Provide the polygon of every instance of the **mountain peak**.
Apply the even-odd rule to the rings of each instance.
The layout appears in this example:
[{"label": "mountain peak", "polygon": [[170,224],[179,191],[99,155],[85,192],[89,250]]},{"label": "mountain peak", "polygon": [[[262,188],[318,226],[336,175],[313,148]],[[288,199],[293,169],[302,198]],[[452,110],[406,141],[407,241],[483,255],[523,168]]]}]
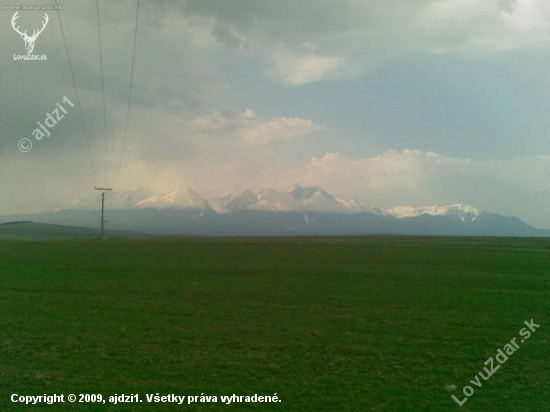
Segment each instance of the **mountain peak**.
[{"label": "mountain peak", "polygon": [[187,188],[173,191],[166,193],[157,194],[149,197],[137,203],[134,207],[141,208],[158,208],[162,209],[166,208],[183,209],[187,208],[200,209],[209,209],[211,208],[208,202],[199,194],[188,186]]},{"label": "mountain peak", "polygon": [[328,197],[332,197],[326,192],[318,186],[310,186],[304,187],[298,184],[294,184],[293,190],[289,193],[296,199],[308,199],[316,194],[320,194]]}]

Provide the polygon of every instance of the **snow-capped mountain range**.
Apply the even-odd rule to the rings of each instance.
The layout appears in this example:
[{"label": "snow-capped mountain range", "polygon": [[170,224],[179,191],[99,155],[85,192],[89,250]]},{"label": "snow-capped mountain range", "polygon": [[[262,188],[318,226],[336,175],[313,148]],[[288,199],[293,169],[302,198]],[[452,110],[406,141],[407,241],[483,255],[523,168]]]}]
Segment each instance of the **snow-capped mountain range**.
[{"label": "snow-capped mountain range", "polygon": [[[295,184],[292,190],[288,192],[283,192],[272,189],[265,189],[258,192],[247,190],[236,195],[228,194],[208,200],[190,188],[155,194],[146,188],[140,187],[134,190],[122,192],[109,192],[106,196],[105,205],[107,209],[141,209],[145,208],[162,209],[211,209],[218,213],[229,213],[245,210],[280,212],[334,213],[338,214],[369,213],[390,216],[400,219],[425,215],[449,217],[467,223],[471,223],[481,216],[482,211],[472,206],[460,204],[445,206],[441,205],[417,207],[401,206],[384,210],[366,205],[356,200],[347,200],[336,198],[318,186],[305,187]],[[83,200],[77,200],[71,203],[69,208],[88,209],[97,209],[99,204],[96,197]]]},{"label": "snow-capped mountain range", "polygon": [[[248,190],[235,195],[229,194],[208,200],[190,188],[161,193],[154,193],[144,188],[123,192],[107,192],[105,198],[105,215],[109,229],[164,235],[253,236],[324,235],[329,236],[383,234],[416,235],[505,236],[550,236],[550,231],[534,228],[517,218],[484,211],[462,204],[415,207],[401,206],[383,210],[353,200],[339,199],[317,186],[305,187],[296,184],[289,192],[267,189],[256,192]],[[64,207],[33,214],[17,214],[0,216],[0,222],[27,221],[85,227],[98,227],[100,200],[99,192],[95,197],[83,200],[77,200]]]}]

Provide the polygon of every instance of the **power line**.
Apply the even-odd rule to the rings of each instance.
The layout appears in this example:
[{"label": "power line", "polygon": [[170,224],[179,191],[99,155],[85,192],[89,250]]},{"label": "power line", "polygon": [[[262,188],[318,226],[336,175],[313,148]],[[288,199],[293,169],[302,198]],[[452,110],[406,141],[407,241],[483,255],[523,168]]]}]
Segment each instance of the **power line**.
[{"label": "power line", "polygon": [[[107,136],[106,113],[104,78],[102,54],[102,48],[99,11],[99,0],[96,0],[97,22],[97,27],[99,43],[99,50],[101,74],[102,95],[103,105],[104,131],[105,138],[104,153],[104,183],[103,187],[97,187],[96,180],[96,175],[92,157],[88,134],[85,123],[71,60],[61,19],[58,8],[57,13],[64,42],[65,50],[68,58],[71,75],[78,103],[80,115],[82,122],[84,131],[86,138],[89,157],[92,171],[95,189],[102,192],[101,220],[101,227],[100,238],[104,239],[104,226],[107,221],[104,218],[104,205],[105,191],[109,191],[113,190],[104,186],[107,178]],[[133,84],[133,77],[135,58],[139,12],[139,0],[137,0],[136,19],[134,35],[134,42],[130,78],[129,92],[127,106],[123,143],[121,155],[114,182],[116,182],[118,178],[125,150],[126,140],[129,121],[129,115]]]},{"label": "power line", "polygon": [[102,48],[100,26],[99,7],[98,0],[96,0],[97,20],[97,27],[99,42],[99,50],[101,73],[102,94],[103,104],[104,130],[105,137],[104,154],[104,185],[105,187],[107,172],[107,137],[106,114],[105,96],[104,81],[103,67],[102,58]]},{"label": "power line", "polygon": [[133,77],[135,57],[137,38],[138,21],[139,13],[139,0],[137,1],[136,16],[135,28],[134,37],[134,42],[131,67],[130,80],[129,92],[127,106],[127,110],[125,124],[125,128],[124,132],[122,150],[119,163],[115,177],[114,181],[113,186],[115,186],[119,175],[124,155],[128,128],[130,107],[132,93],[133,81]]},{"label": "power line", "polygon": [[[72,64],[67,44],[62,22],[61,17],[59,12],[59,8],[57,8],[57,13],[62,35],[64,41],[64,45],[65,49],[68,59],[70,71],[75,92],[78,104],[79,111],[81,119],[86,140],[90,163],[94,184],[96,187],[96,174],[92,156],[91,151],[90,143],[82,110],[82,107],[75,78]],[[57,0],[55,0],[57,6],[58,5]]]}]

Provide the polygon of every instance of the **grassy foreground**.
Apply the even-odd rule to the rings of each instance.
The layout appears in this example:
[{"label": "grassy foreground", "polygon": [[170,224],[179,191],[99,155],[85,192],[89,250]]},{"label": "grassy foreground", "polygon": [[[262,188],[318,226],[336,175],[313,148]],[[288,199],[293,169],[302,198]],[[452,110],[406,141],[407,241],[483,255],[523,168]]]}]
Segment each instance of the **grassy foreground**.
[{"label": "grassy foreground", "polygon": [[[0,242],[0,410],[107,410],[352,411],[550,411],[550,355],[550,239],[471,239],[370,237],[339,239],[320,238],[270,239],[171,239],[147,241],[90,241]],[[111,404],[75,403],[23,405],[10,402],[12,395],[75,394],[139,394],[142,403]],[[470,383],[486,361],[520,332],[530,318],[541,327],[479,388]],[[146,394],[217,395],[218,403],[147,403]],[[276,395],[282,403],[221,403],[220,395]],[[461,408],[450,396],[463,400],[462,387],[472,385],[475,392]]]}]

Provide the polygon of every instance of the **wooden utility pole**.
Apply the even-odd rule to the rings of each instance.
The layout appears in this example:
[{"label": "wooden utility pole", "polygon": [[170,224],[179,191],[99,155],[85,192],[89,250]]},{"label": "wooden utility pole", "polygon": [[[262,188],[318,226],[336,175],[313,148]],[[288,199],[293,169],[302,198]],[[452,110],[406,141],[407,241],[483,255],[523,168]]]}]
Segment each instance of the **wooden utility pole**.
[{"label": "wooden utility pole", "polygon": [[102,241],[105,237],[104,236],[104,226],[105,222],[107,222],[104,218],[104,201],[105,191],[111,191],[112,189],[113,188],[97,187],[96,186],[95,190],[101,191],[102,198],[101,205],[101,218],[100,223],[101,221],[100,232],[100,238]]}]

